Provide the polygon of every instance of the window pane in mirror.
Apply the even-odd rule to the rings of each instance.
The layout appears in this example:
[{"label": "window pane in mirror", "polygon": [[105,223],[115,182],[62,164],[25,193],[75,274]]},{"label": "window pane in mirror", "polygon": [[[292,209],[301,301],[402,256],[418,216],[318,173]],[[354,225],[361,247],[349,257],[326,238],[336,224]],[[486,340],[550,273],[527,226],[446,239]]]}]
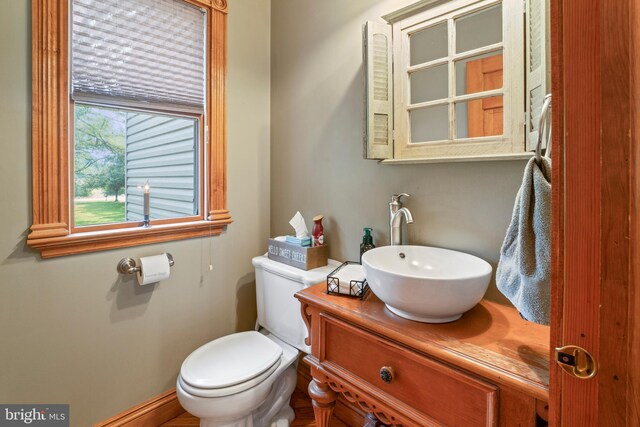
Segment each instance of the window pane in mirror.
[{"label": "window pane in mirror", "polygon": [[501,51],[495,51],[490,53],[475,56],[455,62],[456,82],[456,95],[462,95],[503,88],[503,56]]},{"label": "window pane in mirror", "polygon": [[456,139],[489,136],[497,136],[503,134],[503,96],[496,96],[487,98],[464,102],[455,103]]},{"label": "window pane in mirror", "polygon": [[144,184],[149,184],[149,208],[150,219],[178,218],[197,215],[199,208],[199,177],[198,144],[199,124],[197,119],[75,103],[74,115],[74,223],[76,227],[142,221],[145,209]]},{"label": "window pane in mirror", "polygon": [[456,52],[458,53],[467,51],[493,44],[498,43],[502,41],[502,6],[501,4],[461,17],[456,20]]},{"label": "window pane in mirror", "polygon": [[448,56],[447,26],[446,21],[423,30],[410,34],[409,38],[410,52],[410,65],[414,65],[424,63]]},{"label": "window pane in mirror", "polygon": [[448,97],[448,68],[447,63],[433,67],[417,71],[410,74],[411,103],[415,103],[431,101]]},{"label": "window pane in mirror", "polygon": [[411,143],[415,143],[444,140],[449,139],[449,134],[448,105],[440,105],[431,107],[417,109],[410,112]]}]

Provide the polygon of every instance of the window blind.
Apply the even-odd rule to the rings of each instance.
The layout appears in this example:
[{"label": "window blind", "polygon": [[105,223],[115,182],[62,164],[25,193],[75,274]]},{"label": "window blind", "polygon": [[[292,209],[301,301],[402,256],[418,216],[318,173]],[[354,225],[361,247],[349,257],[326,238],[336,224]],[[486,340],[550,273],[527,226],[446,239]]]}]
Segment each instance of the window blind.
[{"label": "window blind", "polygon": [[71,92],[74,100],[85,102],[89,101],[128,106],[138,106],[143,105],[199,112],[204,111],[205,97],[205,37],[206,13],[202,10],[179,0],[72,0]]}]

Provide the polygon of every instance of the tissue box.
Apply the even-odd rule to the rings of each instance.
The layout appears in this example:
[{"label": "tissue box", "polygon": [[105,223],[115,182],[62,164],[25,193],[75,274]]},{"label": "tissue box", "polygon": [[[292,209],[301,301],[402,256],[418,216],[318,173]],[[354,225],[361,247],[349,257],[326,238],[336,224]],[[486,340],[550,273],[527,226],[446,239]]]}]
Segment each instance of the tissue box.
[{"label": "tissue box", "polygon": [[273,239],[268,239],[268,258],[303,270],[308,270],[328,265],[328,245],[324,245],[312,247],[302,247],[290,244],[286,242],[277,241]]},{"label": "tissue box", "polygon": [[311,247],[311,239],[310,237],[302,238],[298,238],[294,236],[286,236],[286,242],[292,244],[296,246],[307,247]]}]

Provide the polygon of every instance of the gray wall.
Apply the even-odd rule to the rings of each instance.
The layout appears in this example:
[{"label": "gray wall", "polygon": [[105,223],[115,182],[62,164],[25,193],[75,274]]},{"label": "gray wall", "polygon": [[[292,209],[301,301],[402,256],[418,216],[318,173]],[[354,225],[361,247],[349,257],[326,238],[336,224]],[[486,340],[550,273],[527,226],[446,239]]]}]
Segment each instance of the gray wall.
[{"label": "gray wall", "polygon": [[[392,193],[409,192],[412,196],[405,205],[412,211],[415,223],[408,228],[411,243],[458,249],[484,258],[495,267],[525,163],[520,161],[406,165],[389,166],[362,159],[363,107],[363,79],[361,37],[362,25],[367,19],[383,22],[379,17],[411,2],[394,0],[329,0],[320,2],[309,0],[279,0],[272,2],[271,147],[271,230],[274,235],[290,232],[288,221],[298,209],[309,221],[318,213],[326,214],[325,231],[332,258],[358,260],[363,226],[373,226],[375,245],[388,244],[388,203]],[[503,302],[507,302],[492,284],[486,297]]]},{"label": "gray wall", "polygon": [[[0,217],[0,403],[71,403],[71,426],[86,426],[115,414],[173,387],[182,361],[196,347],[216,337],[241,329],[252,329],[255,320],[254,279],[251,257],[265,251],[265,240],[269,234],[270,2],[262,0],[230,1],[228,71],[228,205],[235,221],[224,235],[210,239],[198,239],[45,260],[24,245],[31,219],[30,105],[30,1],[0,0],[0,136],[3,154],[0,160],[0,196],[2,203]],[[131,277],[119,277],[114,267],[122,257],[152,255],[163,251],[173,252],[176,262],[171,278],[154,287],[139,288]],[[211,259],[213,270],[207,268]]]}]

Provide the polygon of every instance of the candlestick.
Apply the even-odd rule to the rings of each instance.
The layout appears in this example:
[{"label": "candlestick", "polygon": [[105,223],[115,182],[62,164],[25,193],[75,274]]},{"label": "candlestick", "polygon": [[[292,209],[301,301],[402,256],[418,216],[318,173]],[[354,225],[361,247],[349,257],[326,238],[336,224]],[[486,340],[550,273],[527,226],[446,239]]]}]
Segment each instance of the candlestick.
[{"label": "candlestick", "polygon": [[150,187],[148,181],[144,186],[144,208],[143,206],[144,221],[143,226],[145,227],[149,227],[150,217]]}]

